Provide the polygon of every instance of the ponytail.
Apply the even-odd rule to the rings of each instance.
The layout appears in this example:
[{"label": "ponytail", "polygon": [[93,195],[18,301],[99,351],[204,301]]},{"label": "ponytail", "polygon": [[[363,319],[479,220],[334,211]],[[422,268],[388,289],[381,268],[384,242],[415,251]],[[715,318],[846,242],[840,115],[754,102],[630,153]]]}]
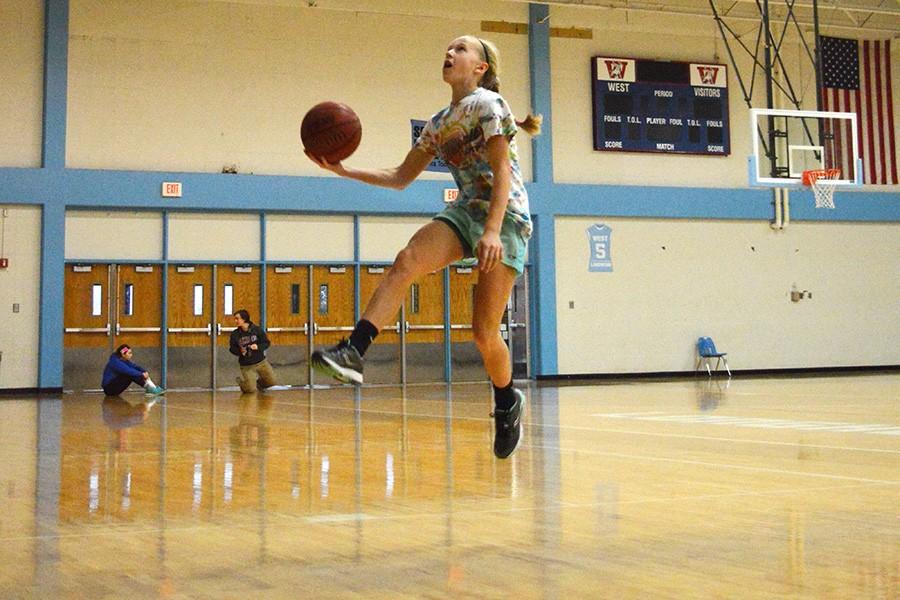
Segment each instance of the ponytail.
[{"label": "ponytail", "polygon": [[[483,56],[488,68],[482,76],[479,86],[495,93],[500,93],[500,84],[499,73],[500,69],[499,54],[497,49],[492,42],[479,38],[474,38],[480,42]],[[537,135],[541,132],[542,115],[533,115],[529,113],[524,120],[520,121],[516,120],[516,124],[527,133],[533,136]]]},{"label": "ponytail", "polygon": [[535,136],[540,134],[543,118],[541,114],[533,115],[529,113],[524,120],[520,121],[517,120],[516,123],[520,128],[530,135]]}]

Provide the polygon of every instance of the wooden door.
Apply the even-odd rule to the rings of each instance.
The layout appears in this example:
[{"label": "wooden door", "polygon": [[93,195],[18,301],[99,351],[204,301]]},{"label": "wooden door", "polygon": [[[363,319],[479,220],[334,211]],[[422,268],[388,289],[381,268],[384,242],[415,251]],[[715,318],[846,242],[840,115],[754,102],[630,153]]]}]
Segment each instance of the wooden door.
[{"label": "wooden door", "polygon": [[249,266],[239,265],[217,265],[216,270],[216,300],[215,304],[216,320],[214,327],[217,339],[216,358],[216,387],[235,386],[236,378],[240,375],[238,358],[229,352],[230,334],[235,328],[233,313],[242,309],[249,311],[251,322],[259,324],[261,320],[260,285],[260,267],[256,265]]},{"label": "wooden door", "polygon": [[405,347],[407,368],[406,382],[435,382],[444,381],[444,313],[444,269],[426,275],[411,285],[405,299],[406,343]]},{"label": "wooden door", "polygon": [[313,266],[312,311],[314,326],[315,345],[335,345],[341,338],[348,337],[354,326],[354,272],[352,267]]},{"label": "wooden door", "polygon": [[134,353],[134,361],[146,369],[157,383],[160,383],[162,336],[162,265],[116,265],[115,270],[113,342],[114,347],[127,342],[132,348]]},{"label": "wooden door", "polygon": [[267,356],[277,373],[280,382],[289,385],[307,385],[309,381],[309,298],[310,292],[309,267],[301,265],[268,266],[266,280],[267,332],[272,344]]},{"label": "wooden door", "polygon": [[169,388],[182,387],[194,387],[209,388],[212,383],[212,342],[213,328],[212,265],[170,265],[168,276],[168,345],[167,384]]},{"label": "wooden door", "polygon": [[451,331],[451,381],[482,381],[488,378],[479,353],[475,345],[472,330],[475,291],[477,284],[478,271],[469,267],[450,266],[450,309]]},{"label": "wooden door", "polygon": [[63,388],[73,390],[100,389],[103,369],[112,350],[111,339],[112,325],[110,311],[110,266],[105,264],[72,264],[66,266],[64,300],[64,347]]},{"label": "wooden door", "polygon": [[[401,382],[401,355],[400,336],[398,330],[400,315],[399,311],[393,320],[382,328],[366,355],[364,377],[366,383],[384,384]],[[360,276],[360,289],[361,315],[378,286],[385,276],[390,267],[384,266],[371,265],[361,267]]]},{"label": "wooden door", "polygon": [[[312,295],[310,301],[312,306],[313,332],[312,342],[315,347],[330,346],[335,344],[342,338],[349,337],[355,324],[354,317],[354,269],[350,267],[317,265],[312,267],[313,271]],[[318,383],[331,383],[334,381],[319,376]]]}]

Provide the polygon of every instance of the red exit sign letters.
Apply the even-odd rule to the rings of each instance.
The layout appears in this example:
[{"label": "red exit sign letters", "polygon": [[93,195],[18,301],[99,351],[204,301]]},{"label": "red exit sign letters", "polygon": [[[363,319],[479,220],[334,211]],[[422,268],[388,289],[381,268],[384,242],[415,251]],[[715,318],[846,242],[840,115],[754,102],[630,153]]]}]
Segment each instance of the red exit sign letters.
[{"label": "red exit sign letters", "polygon": [[162,182],[162,197],[173,197],[178,198],[182,197],[182,184],[179,182]]}]

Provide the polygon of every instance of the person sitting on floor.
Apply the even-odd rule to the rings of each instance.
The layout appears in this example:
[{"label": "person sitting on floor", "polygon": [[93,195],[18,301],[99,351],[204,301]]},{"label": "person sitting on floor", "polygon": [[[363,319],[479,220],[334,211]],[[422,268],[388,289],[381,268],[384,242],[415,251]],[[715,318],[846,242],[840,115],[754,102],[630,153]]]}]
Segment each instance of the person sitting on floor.
[{"label": "person sitting on floor", "polygon": [[103,373],[102,382],[103,391],[108,395],[112,396],[119,395],[127,389],[131,383],[135,383],[145,388],[146,394],[155,396],[162,394],[166,391],[154,383],[144,368],[132,362],[133,352],[129,344],[121,344],[110,356]]}]

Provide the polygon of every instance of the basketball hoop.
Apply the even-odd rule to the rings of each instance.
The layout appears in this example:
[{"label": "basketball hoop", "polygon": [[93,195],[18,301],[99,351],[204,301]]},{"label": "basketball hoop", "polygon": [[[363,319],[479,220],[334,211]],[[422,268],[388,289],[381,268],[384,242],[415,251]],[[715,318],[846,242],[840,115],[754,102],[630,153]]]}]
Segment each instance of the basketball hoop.
[{"label": "basketball hoop", "polygon": [[837,186],[836,180],[840,179],[841,170],[837,168],[831,168],[827,169],[807,170],[802,172],[802,183],[812,189],[815,197],[815,208],[835,208],[833,198],[834,192]]}]

